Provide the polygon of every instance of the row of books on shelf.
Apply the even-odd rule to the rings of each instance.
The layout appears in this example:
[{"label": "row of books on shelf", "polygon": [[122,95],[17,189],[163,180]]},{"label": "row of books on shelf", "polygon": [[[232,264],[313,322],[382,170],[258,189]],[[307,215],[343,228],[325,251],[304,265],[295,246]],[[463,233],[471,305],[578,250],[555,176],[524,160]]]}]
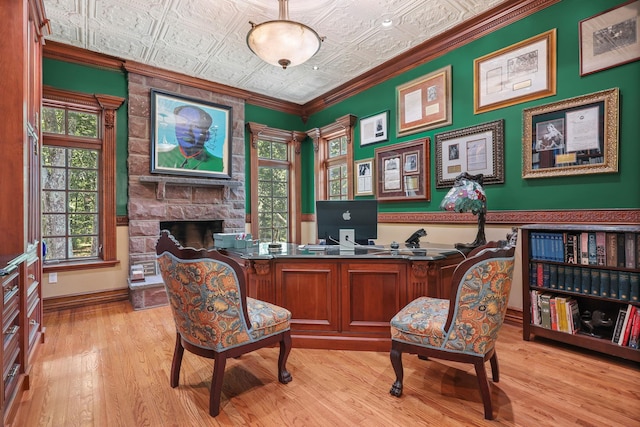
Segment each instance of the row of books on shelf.
[{"label": "row of books on shelf", "polygon": [[640,233],[628,232],[606,232],[602,231],[568,232],[545,232],[535,231],[530,233],[530,247],[531,257],[536,260],[544,260],[586,265],[595,265],[633,269],[640,269]]},{"label": "row of books on shelf", "polygon": [[612,337],[612,342],[622,346],[638,349],[638,346],[640,337],[640,312],[636,306],[630,304],[623,309],[620,309],[617,318]]},{"label": "row of books on shelf", "polygon": [[562,296],[556,295],[535,290],[531,290],[531,323],[549,329],[573,334],[577,334],[581,328],[581,318],[577,300],[572,297]]},{"label": "row of books on shelf", "polygon": [[601,297],[636,302],[640,300],[640,272],[635,271],[621,271],[547,263],[531,261],[529,265],[529,282],[530,286],[554,289]]},{"label": "row of books on shelf", "polygon": [[616,345],[637,349],[640,338],[640,311],[638,307],[630,304],[619,310],[615,325],[608,315],[598,324],[593,325],[591,312],[586,311],[581,314],[578,302],[574,297],[557,295],[549,292],[543,292],[536,290],[530,290],[531,304],[531,324],[548,329],[571,334],[583,333],[589,335],[611,340]]}]

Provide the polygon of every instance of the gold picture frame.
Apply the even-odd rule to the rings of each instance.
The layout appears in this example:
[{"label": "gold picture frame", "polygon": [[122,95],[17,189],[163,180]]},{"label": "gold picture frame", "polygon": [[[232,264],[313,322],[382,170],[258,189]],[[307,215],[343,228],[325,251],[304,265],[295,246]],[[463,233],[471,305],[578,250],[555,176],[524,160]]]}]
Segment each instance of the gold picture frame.
[{"label": "gold picture frame", "polygon": [[481,113],[549,96],[556,95],[556,28],[481,57],[474,60],[474,114]]},{"label": "gold picture frame", "polygon": [[430,200],[429,168],[430,162],[430,152],[429,143],[429,137],[400,144],[396,144],[375,149],[375,157],[377,189],[376,197],[380,201],[407,200]]},{"label": "gold picture frame", "polygon": [[637,36],[640,32],[640,0],[632,0],[581,21],[579,25],[580,47],[580,75],[583,76],[614,67],[640,59],[640,41]]},{"label": "gold picture frame", "polygon": [[524,131],[523,136],[523,178],[537,178],[602,173],[611,173],[618,172],[618,138],[619,92],[618,88],[605,90],[523,110]]},{"label": "gold picture frame", "polygon": [[368,159],[359,160],[354,162],[354,174],[355,178],[354,183],[355,188],[354,191],[354,195],[356,196],[375,195],[375,178],[374,161],[373,157]]},{"label": "gold picture frame", "polygon": [[451,85],[451,66],[449,65],[397,87],[396,91],[397,111],[397,133],[398,137],[452,124]]}]

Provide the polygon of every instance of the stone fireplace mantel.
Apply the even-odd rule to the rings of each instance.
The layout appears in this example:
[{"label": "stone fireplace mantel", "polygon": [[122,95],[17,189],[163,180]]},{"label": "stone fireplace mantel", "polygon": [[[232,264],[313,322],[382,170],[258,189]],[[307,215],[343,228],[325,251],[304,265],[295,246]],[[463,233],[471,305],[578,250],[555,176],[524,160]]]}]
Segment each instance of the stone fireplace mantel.
[{"label": "stone fireplace mantel", "polygon": [[243,183],[235,181],[219,179],[199,178],[176,177],[158,176],[140,176],[139,181],[143,183],[152,183],[156,184],[156,196],[157,200],[164,200],[166,188],[167,185],[201,187],[224,187],[228,192],[228,189],[240,187]]}]

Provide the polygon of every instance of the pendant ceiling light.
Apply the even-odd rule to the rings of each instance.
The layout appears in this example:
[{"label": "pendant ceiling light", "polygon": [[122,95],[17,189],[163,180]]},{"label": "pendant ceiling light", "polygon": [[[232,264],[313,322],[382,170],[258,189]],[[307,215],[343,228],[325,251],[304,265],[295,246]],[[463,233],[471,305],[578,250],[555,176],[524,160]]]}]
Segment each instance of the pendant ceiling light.
[{"label": "pendant ceiling light", "polygon": [[280,66],[284,69],[304,63],[317,53],[324,38],[319,36],[313,29],[301,23],[289,20],[288,9],[288,0],[278,0],[279,6],[279,19],[258,24],[249,21],[252,27],[247,36],[247,44],[252,51],[265,62],[276,66]]}]

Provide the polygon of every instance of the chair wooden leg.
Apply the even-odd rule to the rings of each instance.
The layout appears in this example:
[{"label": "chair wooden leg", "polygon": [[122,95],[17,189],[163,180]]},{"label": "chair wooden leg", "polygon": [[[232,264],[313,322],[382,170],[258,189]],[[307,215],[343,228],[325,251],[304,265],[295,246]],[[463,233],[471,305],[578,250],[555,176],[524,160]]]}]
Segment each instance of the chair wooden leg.
[{"label": "chair wooden leg", "polygon": [[173,359],[172,361],[170,383],[171,387],[174,388],[178,386],[182,359],[184,352],[184,347],[182,346],[180,334],[176,332],[176,342]]},{"label": "chair wooden leg", "polygon": [[390,358],[394,371],[396,375],[396,380],[392,386],[390,393],[394,396],[399,397],[402,395],[403,387],[403,374],[402,355],[401,351],[393,347],[392,343],[392,348],[390,354]]},{"label": "chair wooden leg", "polygon": [[490,359],[491,368],[492,372],[492,376],[493,382],[499,382],[499,368],[497,356],[497,354],[494,350],[494,352]]},{"label": "chair wooden leg", "polygon": [[474,362],[475,369],[484,405],[485,419],[491,420],[494,419],[493,412],[489,382],[487,376],[484,361],[481,357],[478,360]]},{"label": "chair wooden leg", "polygon": [[224,352],[220,353],[216,352],[214,358],[214,367],[211,385],[210,400],[210,406],[209,411],[210,415],[214,417],[218,415],[220,410],[220,404],[221,394],[227,357]]},{"label": "chair wooden leg", "polygon": [[287,371],[286,367],[286,363],[291,349],[292,344],[291,339],[290,332],[282,334],[282,339],[279,344],[280,344],[280,349],[278,361],[278,379],[281,384],[286,384],[293,380],[291,374]]}]

